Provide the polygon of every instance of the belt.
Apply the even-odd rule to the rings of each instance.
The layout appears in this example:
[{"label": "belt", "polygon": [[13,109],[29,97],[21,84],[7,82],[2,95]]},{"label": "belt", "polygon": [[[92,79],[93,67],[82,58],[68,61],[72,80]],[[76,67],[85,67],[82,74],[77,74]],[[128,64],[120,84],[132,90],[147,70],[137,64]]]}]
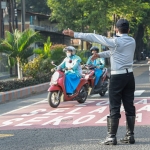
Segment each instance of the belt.
[{"label": "belt", "polygon": [[120,74],[124,74],[128,73],[133,72],[133,69],[132,68],[128,68],[128,69],[119,70],[115,71],[111,71],[111,75]]}]

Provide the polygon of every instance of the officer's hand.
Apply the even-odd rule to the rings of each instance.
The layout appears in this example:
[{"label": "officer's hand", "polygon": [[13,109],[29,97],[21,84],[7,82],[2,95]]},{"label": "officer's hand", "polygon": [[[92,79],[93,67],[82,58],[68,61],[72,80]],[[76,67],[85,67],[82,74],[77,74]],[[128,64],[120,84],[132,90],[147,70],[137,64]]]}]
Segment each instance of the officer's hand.
[{"label": "officer's hand", "polygon": [[96,53],[92,55],[91,60],[93,61],[98,58],[100,58],[99,54],[97,53]]},{"label": "officer's hand", "polygon": [[71,36],[69,37],[74,37],[74,31],[69,29],[68,27],[68,30],[63,30],[63,34],[66,35]]}]

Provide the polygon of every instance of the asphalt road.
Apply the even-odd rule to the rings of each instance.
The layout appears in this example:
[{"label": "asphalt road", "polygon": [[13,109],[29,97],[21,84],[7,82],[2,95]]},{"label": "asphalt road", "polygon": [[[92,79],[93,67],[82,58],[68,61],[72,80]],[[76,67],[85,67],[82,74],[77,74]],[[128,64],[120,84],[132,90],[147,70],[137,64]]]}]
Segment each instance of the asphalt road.
[{"label": "asphalt road", "polygon": [[[57,128],[50,128],[52,127],[42,128],[34,127],[29,129],[25,128],[21,129],[14,129],[14,128],[7,130],[8,129],[2,130],[0,128],[0,150],[86,150],[107,150],[107,149],[111,150],[115,149],[116,150],[131,150],[129,149],[136,150],[134,149],[149,150],[150,148],[150,125],[137,125],[135,128],[135,135],[136,143],[133,145],[129,145],[121,144],[118,139],[125,135],[125,126],[123,125],[119,127],[117,135],[118,141],[118,146],[106,146],[99,144],[106,136],[107,129],[106,124],[99,126],[94,126],[94,122],[92,126],[85,126],[62,128],[58,126]],[[32,107],[33,104],[39,102],[47,98],[47,93],[42,93],[44,94],[37,95],[27,98],[18,100],[0,105],[0,117],[13,117],[13,115],[18,116],[18,117],[23,114],[21,112],[17,113],[13,112],[13,113],[9,112],[18,109],[22,109],[22,107],[26,108],[26,112],[28,110],[28,106]],[[134,67],[134,72],[136,84],[137,97],[142,100],[150,97],[150,78],[148,69],[148,65],[142,64],[135,64]],[[143,104],[146,108],[144,115],[148,118],[150,117],[150,107],[149,102],[147,105]],[[100,99],[100,97],[89,97],[88,100],[95,99]],[[108,100],[108,94],[103,98]],[[48,107],[45,102],[45,105],[40,105]],[[148,120],[149,124],[150,124],[149,118]],[[0,120],[1,123],[4,120]]]}]

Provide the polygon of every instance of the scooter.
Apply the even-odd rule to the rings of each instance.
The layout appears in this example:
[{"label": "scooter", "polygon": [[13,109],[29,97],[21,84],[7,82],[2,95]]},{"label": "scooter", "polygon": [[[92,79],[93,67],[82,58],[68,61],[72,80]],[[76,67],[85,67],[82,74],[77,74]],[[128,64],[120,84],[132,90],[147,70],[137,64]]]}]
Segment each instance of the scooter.
[{"label": "scooter", "polygon": [[[76,89],[75,93],[71,95],[67,95],[65,87],[65,69],[58,70],[57,71],[55,67],[54,69],[55,71],[51,78],[49,90],[48,88],[48,101],[50,106],[54,108],[57,108],[59,105],[61,101],[62,98],[62,101],[71,101],[75,100],[79,102],[77,103],[84,103],[86,101],[88,94],[88,82],[85,78],[81,78],[80,81],[80,82]],[[57,67],[53,62],[52,64]]]},{"label": "scooter", "polygon": [[95,70],[94,70],[96,67],[92,65],[83,65],[82,69],[83,68],[86,68],[86,70],[83,70],[83,77],[88,81],[89,87],[89,95],[96,94],[100,94],[100,96],[105,96],[105,94],[108,89],[108,82],[109,84],[108,80],[109,82],[108,70],[109,69],[105,68],[104,67],[102,75],[96,86],[94,85],[95,79]]}]

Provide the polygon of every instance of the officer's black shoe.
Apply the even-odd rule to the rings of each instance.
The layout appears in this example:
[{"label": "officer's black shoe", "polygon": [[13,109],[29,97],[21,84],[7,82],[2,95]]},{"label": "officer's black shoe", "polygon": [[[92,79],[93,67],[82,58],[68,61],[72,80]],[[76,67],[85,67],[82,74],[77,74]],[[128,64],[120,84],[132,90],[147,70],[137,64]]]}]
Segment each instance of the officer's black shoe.
[{"label": "officer's black shoe", "polygon": [[117,144],[117,140],[116,135],[119,123],[119,119],[116,119],[110,118],[108,115],[107,120],[107,124],[108,132],[108,136],[106,138],[101,144],[108,145],[116,145]]},{"label": "officer's black shoe", "polygon": [[134,134],[134,130],[135,120],[135,116],[127,116],[126,119],[126,131],[127,129],[125,137],[122,139],[120,139],[120,142],[125,143],[134,144],[135,143]]}]

